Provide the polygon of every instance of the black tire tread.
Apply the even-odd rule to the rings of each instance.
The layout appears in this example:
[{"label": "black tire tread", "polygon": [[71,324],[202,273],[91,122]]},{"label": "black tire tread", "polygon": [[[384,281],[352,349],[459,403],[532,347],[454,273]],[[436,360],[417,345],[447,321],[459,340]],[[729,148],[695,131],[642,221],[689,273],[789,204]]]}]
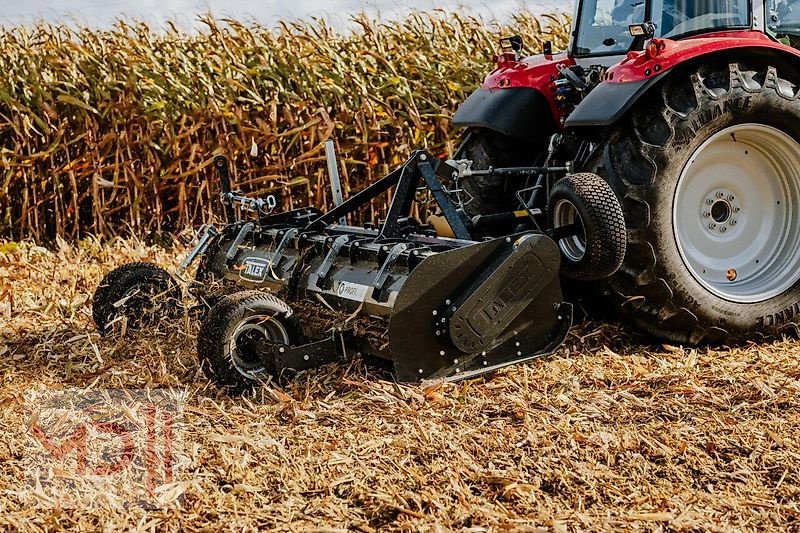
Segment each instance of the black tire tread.
[{"label": "black tire tread", "polygon": [[108,333],[110,324],[121,311],[113,305],[119,301],[132,286],[144,283],[155,284],[162,293],[179,305],[182,297],[180,289],[175,281],[167,271],[156,265],[144,262],[133,262],[121,266],[108,273],[103,279],[94,293],[92,310],[94,323],[102,334]]},{"label": "black tire tread", "polygon": [[[233,329],[250,311],[265,310],[288,317],[292,314],[291,308],[284,302],[270,294],[255,290],[247,290],[225,296],[211,308],[201,324],[197,339],[197,351],[200,364],[205,374],[210,380],[230,394],[240,394],[257,386],[261,381],[251,380],[244,376],[236,369],[227,352],[226,341]],[[267,373],[275,371],[277,369],[267,369]]]},{"label": "black tire tread", "polygon": [[[679,344],[696,345],[705,342],[739,343],[749,339],[770,337],[783,332],[778,329],[758,331],[713,321],[691,304],[692,296],[678,296],[669,277],[659,270],[659,259],[650,240],[650,230],[652,206],[648,197],[649,189],[658,178],[658,157],[665,157],[665,148],[653,140],[652,116],[657,116],[659,125],[667,124],[669,140],[675,137],[678,121],[692,117],[702,110],[703,103],[713,104],[724,97],[732,98],[734,93],[743,97],[773,91],[784,100],[799,101],[796,85],[779,77],[773,66],[753,67],[735,63],[719,66],[701,65],[681,74],[690,81],[683,97],[677,96],[678,92],[670,83],[664,84],[651,99],[645,98],[633,111],[630,118],[613,132],[602,156],[596,167],[613,186],[621,200],[626,215],[629,249],[638,249],[636,254],[628,254],[619,273],[612,278],[609,285],[612,296],[622,313],[643,331],[656,337]],[[612,157],[624,158],[619,154],[628,154],[627,164],[614,168]],[[694,105],[675,105],[682,97],[684,103],[694,99]],[[796,332],[796,324],[789,324],[785,331]],[[644,162],[631,169],[632,161]]]},{"label": "black tire tread", "polygon": [[[552,217],[552,211],[555,204],[559,199],[567,199],[578,208],[582,218],[586,235],[586,254],[580,261],[574,262],[562,257],[562,274],[573,279],[584,281],[593,281],[605,279],[617,272],[624,260],[627,243],[627,237],[623,212],[615,193],[603,178],[593,173],[577,173],[561,179],[552,188],[548,204],[548,215]],[[553,226],[551,218],[549,225]]]}]

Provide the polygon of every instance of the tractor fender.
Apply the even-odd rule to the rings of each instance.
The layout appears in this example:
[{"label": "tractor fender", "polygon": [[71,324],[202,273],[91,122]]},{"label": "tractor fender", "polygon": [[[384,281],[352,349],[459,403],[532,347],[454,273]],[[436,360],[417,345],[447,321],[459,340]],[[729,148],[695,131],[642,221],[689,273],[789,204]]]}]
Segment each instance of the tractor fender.
[{"label": "tractor fender", "polygon": [[589,93],[565,121],[565,128],[569,130],[578,128],[607,126],[616,123],[646,93],[679,67],[706,61],[725,58],[734,61],[753,59],[762,62],[777,59],[781,65],[789,65],[800,72],[800,51],[778,42],[759,32],[748,31],[714,33],[678,41],[666,39],[652,39],[658,49],[657,55],[653,56],[646,52],[630,52],[623,61],[607,71],[605,80]]},{"label": "tractor fender", "polygon": [[486,78],[481,87],[468,97],[453,116],[452,125],[458,127],[482,127],[524,141],[537,142],[547,138],[559,129],[563,113],[555,102],[553,81],[557,78],[560,65],[575,65],[574,60],[564,53],[550,55],[544,54],[520,59],[504,54],[497,58],[498,66]]},{"label": "tractor fender", "polygon": [[524,141],[536,142],[546,138],[557,130],[548,104],[543,94],[536,89],[524,87],[501,89],[479,89],[470,95],[457,111],[452,120],[453,127],[482,127]]}]

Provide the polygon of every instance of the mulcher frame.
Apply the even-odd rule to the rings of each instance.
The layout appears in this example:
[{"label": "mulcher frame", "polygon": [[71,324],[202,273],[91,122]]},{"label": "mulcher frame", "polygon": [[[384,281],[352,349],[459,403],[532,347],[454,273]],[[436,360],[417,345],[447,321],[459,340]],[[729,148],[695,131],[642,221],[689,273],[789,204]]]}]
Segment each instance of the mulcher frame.
[{"label": "mulcher frame", "polygon": [[[372,284],[379,299],[388,297],[389,272],[399,260],[412,271],[427,258],[440,253],[481,244],[473,238],[472,223],[457,209],[439,177],[452,178],[457,169],[423,151],[416,151],[405,164],[325,213],[313,208],[305,208],[273,215],[274,201],[250,198],[232,189],[228,159],[223,156],[216,156],[213,163],[220,176],[221,193],[227,224],[221,231],[210,225],[201,228],[196,245],[179,269],[182,274],[198,258],[206,254],[212,241],[222,232],[235,237],[224,255],[228,269],[244,242],[275,242],[268,264],[263,264],[263,281],[275,280],[273,290],[279,292],[286,289],[282,250],[300,244],[327,249],[325,258],[309,279],[318,288],[330,288],[329,274],[335,259],[343,254],[368,254],[381,266]],[[483,351],[482,363],[476,362],[474,368],[456,368],[457,380],[552,352],[564,340],[572,320],[571,306],[560,301],[557,279],[557,258],[554,272],[550,269],[538,288],[530,286],[529,291],[544,290],[541,306],[534,314],[543,316],[540,326],[532,327],[539,338],[546,333],[547,339],[531,338],[528,343],[539,348],[535,353],[524,353],[516,348],[494,360]],[[321,340],[298,346],[290,346],[265,340],[258,350],[260,358],[272,368],[303,370],[341,360],[354,338],[350,331],[339,329]],[[418,190],[425,187],[436,201],[456,238],[437,237],[433,231],[420,226],[410,215]],[[355,227],[339,223],[394,187],[394,193],[386,218],[378,228]],[[532,189],[532,206],[550,174],[569,172],[570,166],[562,167],[534,167],[480,170],[475,172],[523,178],[538,176],[537,184]],[[464,304],[500,268],[511,269],[515,267],[501,264],[514,252],[502,252],[486,272],[475,278],[459,304]],[[431,369],[415,368],[423,365],[413,361],[413,370],[406,364],[404,379],[435,377],[449,378],[454,369],[441,370],[442,362],[429,362]],[[532,220],[535,228],[542,210],[526,208],[513,216]],[[258,221],[242,221],[237,216],[236,204],[258,214]],[[540,292],[532,292],[522,298],[522,306],[529,310],[541,305],[533,300]],[[513,239],[546,234],[538,230],[503,239],[503,246],[510,247]],[[458,317],[454,308],[441,310],[447,321]],[[486,242],[496,255],[503,247]],[[486,265],[464,264],[463,269],[478,268]],[[568,234],[570,229],[561,228],[558,234]],[[487,252],[474,254],[486,260]],[[407,331],[400,334],[406,337],[415,333]],[[477,347],[482,340],[471,339]],[[443,327],[435,335],[446,334]],[[559,255],[549,250],[542,254]],[[522,262],[517,261],[516,269],[520,270]]]}]

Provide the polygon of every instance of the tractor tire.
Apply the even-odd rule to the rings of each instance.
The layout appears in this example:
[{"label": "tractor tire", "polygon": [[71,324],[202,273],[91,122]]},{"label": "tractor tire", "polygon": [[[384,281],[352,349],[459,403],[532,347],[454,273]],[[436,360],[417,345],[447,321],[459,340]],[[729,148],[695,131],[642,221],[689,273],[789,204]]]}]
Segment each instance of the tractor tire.
[{"label": "tractor tire", "polygon": [[596,168],[609,182],[623,203],[628,233],[628,248],[622,268],[610,281],[609,289],[624,315],[646,332],[675,343],[732,342],[796,332],[800,314],[800,102],[797,85],[780,76],[774,67],[719,63],[711,63],[673,71],[659,87],[648,93],[610,133]]},{"label": "tractor tire", "polygon": [[[535,149],[524,143],[492,131],[477,128],[466,131],[465,139],[457,152],[455,159],[465,159],[473,161],[472,169],[480,169],[523,166],[532,165],[541,156],[542,148]],[[510,187],[506,178],[494,176],[470,176],[459,181],[459,187],[465,194],[456,195],[456,200],[462,202],[464,211],[470,218],[479,215],[487,215],[514,210],[519,204],[514,192],[524,186]]]},{"label": "tractor tire", "polygon": [[136,331],[153,326],[163,318],[176,318],[183,309],[181,289],[169,273],[162,268],[148,263],[137,262],[124,265],[113,270],[102,279],[93,297],[93,319],[101,334],[110,334],[115,330],[114,325],[123,323],[119,317],[124,317],[125,331]]},{"label": "tractor tire", "polygon": [[208,313],[202,323],[198,334],[197,347],[200,364],[206,376],[229,394],[241,394],[274,377],[280,370],[264,364],[256,352],[255,345],[260,335],[267,340],[289,344],[293,327],[289,321],[292,311],[284,302],[267,293],[251,290],[240,292],[223,297]]},{"label": "tractor tire", "polygon": [[566,277],[583,281],[594,281],[608,278],[618,271],[624,260],[626,248],[625,221],[621,206],[614,192],[606,181],[598,175],[589,173],[579,173],[561,179],[552,187],[548,201],[548,219],[549,227],[555,229],[575,224],[579,227],[578,234],[558,240],[562,260],[561,273]]}]

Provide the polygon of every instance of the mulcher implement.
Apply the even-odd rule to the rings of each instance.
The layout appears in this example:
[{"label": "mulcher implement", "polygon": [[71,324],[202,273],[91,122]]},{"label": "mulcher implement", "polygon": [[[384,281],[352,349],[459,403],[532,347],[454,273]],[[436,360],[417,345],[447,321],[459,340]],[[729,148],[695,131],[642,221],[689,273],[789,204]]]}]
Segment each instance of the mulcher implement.
[{"label": "mulcher implement", "polygon": [[[563,342],[573,321],[572,305],[564,301],[560,285],[561,255],[557,239],[585,239],[588,234],[576,222],[549,233],[538,228],[544,212],[529,207],[522,197],[515,210],[500,217],[510,230],[501,237],[476,237],[486,217],[469,218],[453,198],[460,193],[452,188],[463,175],[478,173],[537,179],[529,194],[543,194],[552,179],[570,180],[569,165],[471,170],[471,161],[443,161],[419,150],[401,167],[324,213],[312,207],[277,213],[275,198],[250,198],[232,189],[227,158],[218,155],[213,162],[220,176],[221,196],[227,221],[221,229],[207,224],[197,233],[196,244],[177,271],[182,279],[194,262],[198,263],[195,279],[189,285],[189,292],[200,304],[202,323],[197,341],[200,361],[209,378],[230,391],[241,391],[270,377],[277,378],[360,354],[388,362],[398,381],[465,379],[551,353]],[[139,320],[133,316],[125,318],[128,292],[142,292],[141,284],[114,288],[114,302],[104,300],[109,283],[120,277],[113,271],[98,289],[95,308],[117,310],[118,320]],[[392,189],[394,194],[385,219],[375,227],[349,225],[345,222],[374,199]],[[422,195],[435,203],[439,230],[412,217],[413,207]],[[592,199],[575,199],[575,204],[594,213],[609,208]],[[616,217],[599,221],[612,226],[622,225],[621,210],[611,194]],[[153,274],[154,265],[146,265],[150,277],[164,285],[167,273]],[[608,276],[620,265],[606,265]]]}]

